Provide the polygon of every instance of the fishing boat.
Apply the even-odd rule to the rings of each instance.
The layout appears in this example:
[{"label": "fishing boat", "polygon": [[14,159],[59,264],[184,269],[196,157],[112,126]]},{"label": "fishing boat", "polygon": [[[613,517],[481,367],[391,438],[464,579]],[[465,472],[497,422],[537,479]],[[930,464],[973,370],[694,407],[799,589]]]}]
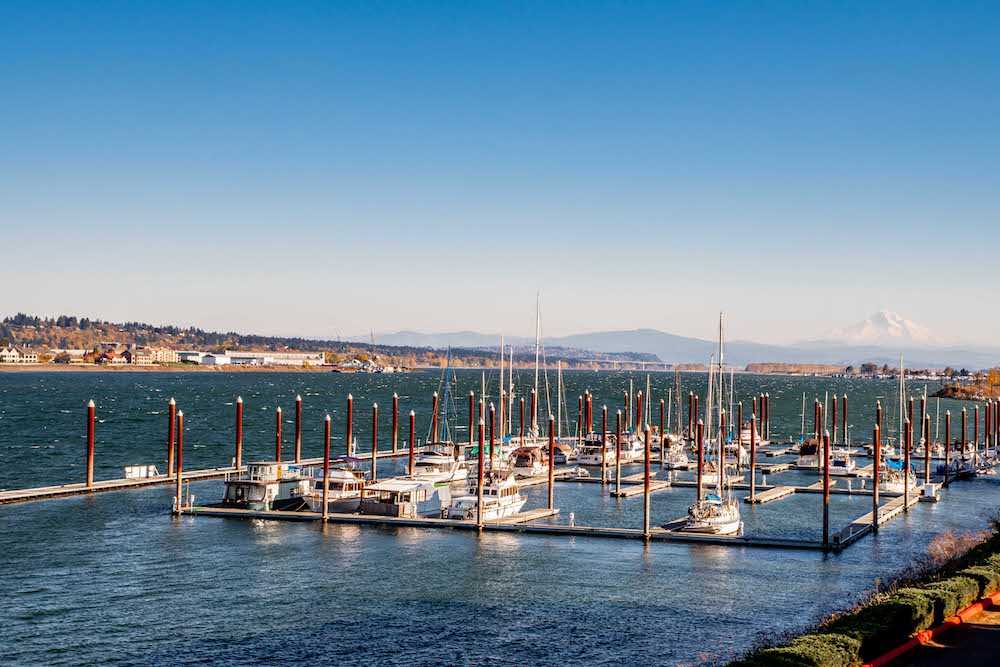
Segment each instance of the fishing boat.
[{"label": "fishing boat", "polygon": [[[363,472],[355,470],[345,465],[340,464],[330,468],[327,483],[327,508],[329,512],[338,513],[353,513],[359,511],[361,498],[361,492],[365,485],[365,476]],[[303,471],[308,483],[304,497],[311,511],[322,512],[323,484],[323,466],[310,466]]]},{"label": "fishing boat", "polygon": [[[487,470],[483,479],[482,520],[487,521],[494,521],[517,514],[523,507],[527,499],[520,494],[517,479],[510,470]],[[467,486],[467,494],[453,499],[446,513],[447,519],[472,520],[477,519],[478,497],[478,479],[469,478]]]},{"label": "fishing boat", "polygon": [[[723,315],[720,313],[719,326],[718,386],[719,396],[719,416],[720,432],[717,441],[717,449],[715,483],[715,492],[700,497],[689,507],[687,517],[679,530],[686,532],[719,535],[736,535],[742,532],[743,524],[740,514],[740,506],[732,495],[731,480],[726,480],[725,450],[724,435],[722,427],[725,417],[722,398],[725,396],[724,387]],[[702,483],[706,483],[703,468]],[[708,403],[708,411],[711,412],[711,403]]]},{"label": "fishing boat", "polygon": [[429,477],[413,475],[388,479],[370,484],[363,489],[360,507],[361,514],[407,518],[430,517],[441,517],[451,502],[450,484],[446,481],[439,481]]},{"label": "fishing boat", "polygon": [[249,463],[243,471],[226,474],[224,498],[220,503],[213,504],[214,507],[227,507],[263,511],[270,510],[299,511],[309,506],[305,498],[309,490],[310,480],[302,476],[294,464],[270,461]]},{"label": "fishing boat", "polygon": [[543,447],[539,445],[530,445],[516,448],[512,454],[512,459],[513,471],[516,476],[525,477],[532,477],[547,474],[548,470],[548,464]]}]

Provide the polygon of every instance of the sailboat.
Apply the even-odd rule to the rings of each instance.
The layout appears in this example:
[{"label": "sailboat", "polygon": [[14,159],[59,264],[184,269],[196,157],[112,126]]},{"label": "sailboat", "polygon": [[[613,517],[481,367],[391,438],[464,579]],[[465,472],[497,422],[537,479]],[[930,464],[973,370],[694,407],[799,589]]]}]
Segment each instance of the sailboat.
[{"label": "sailboat", "polygon": [[724,355],[723,349],[724,333],[724,315],[720,313],[719,326],[719,367],[720,389],[719,413],[720,427],[716,447],[718,453],[716,458],[717,472],[715,479],[715,491],[706,494],[689,507],[687,516],[681,530],[687,532],[721,535],[737,535],[742,531],[743,525],[740,514],[740,508],[733,496],[731,486],[726,479],[725,452],[725,434],[722,425],[725,415],[721,399],[725,396],[722,391]]}]

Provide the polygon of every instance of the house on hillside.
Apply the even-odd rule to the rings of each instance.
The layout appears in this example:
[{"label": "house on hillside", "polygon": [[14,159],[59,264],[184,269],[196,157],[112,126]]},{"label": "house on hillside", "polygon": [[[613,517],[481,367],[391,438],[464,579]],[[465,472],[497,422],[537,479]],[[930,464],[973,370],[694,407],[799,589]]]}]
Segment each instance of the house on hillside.
[{"label": "house on hillside", "polygon": [[29,348],[18,347],[9,345],[0,349],[0,364],[38,364],[38,354]]}]

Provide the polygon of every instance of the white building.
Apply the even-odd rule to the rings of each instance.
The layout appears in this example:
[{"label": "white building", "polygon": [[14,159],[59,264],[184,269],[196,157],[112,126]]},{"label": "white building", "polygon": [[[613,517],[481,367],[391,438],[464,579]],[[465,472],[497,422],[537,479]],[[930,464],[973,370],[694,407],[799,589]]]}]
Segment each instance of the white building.
[{"label": "white building", "polygon": [[247,360],[256,359],[257,365],[314,366],[323,365],[325,360],[322,352],[312,353],[259,351],[240,351],[226,350],[225,355],[231,358],[233,363],[254,363]]},{"label": "white building", "polygon": [[179,362],[192,363],[200,363],[205,354],[204,352],[194,351],[178,351],[177,353]]},{"label": "white building", "polygon": [[206,354],[201,357],[200,363],[203,365],[218,366],[229,365],[233,362],[229,356],[220,354]]},{"label": "white building", "polygon": [[38,357],[37,353],[28,348],[21,348],[13,346],[8,346],[0,349],[0,363],[5,364],[38,364]]}]

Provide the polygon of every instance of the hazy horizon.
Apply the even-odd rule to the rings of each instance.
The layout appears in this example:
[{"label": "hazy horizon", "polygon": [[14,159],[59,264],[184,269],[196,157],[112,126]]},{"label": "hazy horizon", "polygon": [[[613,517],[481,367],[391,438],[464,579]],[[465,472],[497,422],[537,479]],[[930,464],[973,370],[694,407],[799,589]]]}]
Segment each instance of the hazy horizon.
[{"label": "hazy horizon", "polygon": [[6,102],[0,110],[0,217],[4,255],[0,312],[80,316],[329,339],[402,330],[533,335],[535,292],[542,290],[545,335],[646,328],[712,340],[719,310],[727,312],[729,339],[781,344],[814,339],[887,307],[953,343],[992,344],[1000,325],[994,250],[1000,246],[1000,40],[997,8],[912,2],[865,5],[670,4],[338,5],[137,5],[111,2],[82,11],[69,4],[12,3],[0,23],[0,77]]}]

